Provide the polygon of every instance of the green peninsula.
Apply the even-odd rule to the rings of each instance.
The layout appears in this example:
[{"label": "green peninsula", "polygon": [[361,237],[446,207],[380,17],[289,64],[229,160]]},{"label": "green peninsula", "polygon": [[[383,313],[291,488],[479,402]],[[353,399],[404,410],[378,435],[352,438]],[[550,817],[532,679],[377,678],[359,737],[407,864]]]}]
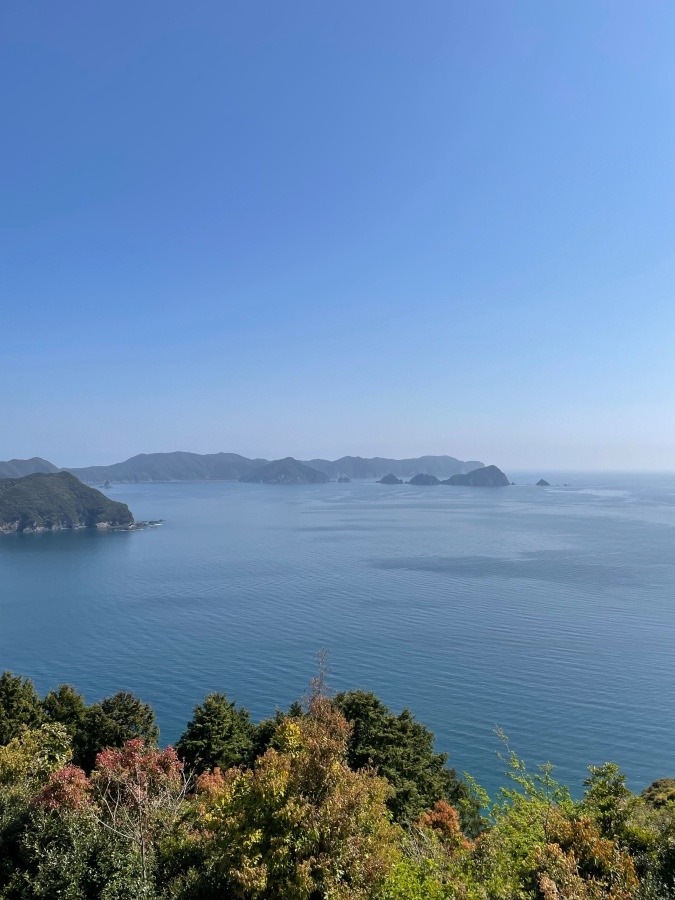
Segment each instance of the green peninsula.
[{"label": "green peninsula", "polygon": [[106,528],[134,525],[134,519],[126,504],[110,500],[98,490],[85,485],[69,472],[37,473],[18,478],[0,478],[0,535],[19,532],[30,533],[86,527]]}]

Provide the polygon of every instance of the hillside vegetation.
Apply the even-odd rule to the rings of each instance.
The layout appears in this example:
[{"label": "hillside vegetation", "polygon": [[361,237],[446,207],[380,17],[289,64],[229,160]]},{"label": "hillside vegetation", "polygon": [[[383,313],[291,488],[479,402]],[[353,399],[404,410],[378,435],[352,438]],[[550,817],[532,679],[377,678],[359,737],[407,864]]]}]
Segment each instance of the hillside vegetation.
[{"label": "hillside vegetation", "polygon": [[613,762],[590,767],[582,798],[575,801],[546,764],[532,773],[507,745],[504,756],[508,784],[492,800],[470,779],[461,780],[433,746],[433,735],[406,710],[396,716],[370,692],[354,691],[328,697],[322,677],[315,680],[306,700],[255,725],[246,710],[221,693],[210,693],[197,708],[175,748],[160,749],[153,708],[125,691],[88,706],[74,688],[64,684],[41,699],[30,681],[7,672],[0,676],[0,900],[31,900],[62,897],[72,900],[548,900],[671,900],[675,883],[675,798],[671,779],[661,779],[637,797],[627,789],[624,776]]},{"label": "hillside vegetation", "polygon": [[0,462],[0,478],[17,478],[36,473],[50,473],[59,471],[58,467],[50,462],[39,457],[34,457],[30,459],[13,459],[6,461]]},{"label": "hillside vegetation", "polygon": [[37,473],[18,478],[0,479],[0,533],[25,532],[66,529],[91,526],[121,526],[133,524],[133,517],[126,504],[110,500],[99,491],[85,485],[69,472],[46,473]]}]

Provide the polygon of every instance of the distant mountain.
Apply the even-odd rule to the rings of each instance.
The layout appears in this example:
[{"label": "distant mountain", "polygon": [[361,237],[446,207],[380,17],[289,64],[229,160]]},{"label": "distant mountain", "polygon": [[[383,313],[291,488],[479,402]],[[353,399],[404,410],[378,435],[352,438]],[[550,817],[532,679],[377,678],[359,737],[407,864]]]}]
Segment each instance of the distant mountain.
[{"label": "distant mountain", "polygon": [[38,457],[24,460],[20,459],[13,459],[4,462],[0,462],[0,478],[17,478],[36,473],[53,473],[59,471],[58,467],[48,461]]},{"label": "distant mountain", "polygon": [[168,453],[140,454],[120,463],[107,466],[96,466],[81,468],[68,468],[67,470],[85,482],[100,483],[107,481],[115,483],[228,480],[237,480],[258,468],[268,461],[261,459],[251,460],[237,454],[229,453],[220,453],[203,455],[187,452],[170,452]]},{"label": "distant mountain", "polygon": [[388,473],[382,477],[379,481],[379,483],[387,485],[398,485],[403,484],[402,480],[392,473]]},{"label": "distant mountain", "polygon": [[[186,452],[170,452],[138,455],[125,461],[106,466],[66,467],[66,470],[74,474],[83,481],[91,484],[153,482],[226,480],[241,480],[269,462],[264,459],[250,459],[234,453],[199,454]],[[471,471],[484,465],[479,461],[462,461],[449,456],[426,456],[414,459],[366,458],[347,456],[334,461],[319,459],[299,462],[332,478],[343,476],[353,479],[377,479],[388,472],[406,479],[421,471],[429,472],[440,478]]]},{"label": "distant mountain", "polygon": [[401,477],[409,478],[421,471],[429,472],[440,478],[446,478],[457,473],[465,473],[483,466],[481,461],[464,461],[448,456],[426,456],[408,459],[368,458],[346,456],[334,461],[322,459],[306,460],[306,464],[333,477],[344,475],[354,479],[377,479],[388,473]]},{"label": "distant mountain", "polygon": [[99,491],[85,485],[69,472],[37,473],[18,478],[0,479],[0,534],[19,532],[37,532],[90,526],[103,527],[131,525],[134,520],[129,508],[125,504],[109,500]]},{"label": "distant mountain", "polygon": [[441,481],[433,475],[423,474],[425,473],[421,473],[411,478],[409,482],[412,485],[437,485],[441,484]]},{"label": "distant mountain", "polygon": [[331,480],[326,474],[300,462],[291,457],[270,462],[260,467],[250,474],[239,479],[243,482],[269,484],[282,484],[286,485],[297,484],[309,484],[326,483]]},{"label": "distant mountain", "polygon": [[490,466],[479,468],[466,474],[457,474],[441,483],[450,485],[490,487],[503,486],[509,485],[509,481],[506,475],[496,466],[490,464]]}]

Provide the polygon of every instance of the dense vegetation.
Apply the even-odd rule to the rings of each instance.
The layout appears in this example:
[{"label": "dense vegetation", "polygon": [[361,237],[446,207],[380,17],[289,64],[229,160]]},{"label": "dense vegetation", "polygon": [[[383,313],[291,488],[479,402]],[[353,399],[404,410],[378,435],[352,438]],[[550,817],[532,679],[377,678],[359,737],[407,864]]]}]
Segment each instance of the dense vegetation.
[{"label": "dense vegetation", "polygon": [[626,788],[624,777],[613,762],[590,768],[583,797],[575,801],[545,765],[532,774],[506,746],[508,784],[492,802],[471,779],[460,780],[433,747],[433,735],[406,710],[396,716],[373,695],[360,691],[328,696],[322,679],[316,680],[306,701],[257,724],[224,694],[210,694],[197,708],[175,748],[160,749],[153,709],[126,691],[89,706],[73,688],[65,685],[40,698],[29,680],[5,672],[0,678],[0,899],[59,898],[70,900],[171,900],[516,900],[664,900],[675,896],[675,780],[661,779],[637,797]]},{"label": "dense vegetation", "polygon": [[19,478],[0,479],[0,532],[30,531],[102,525],[128,525],[133,523],[133,517],[126,504],[111,501],[99,491],[85,485],[69,472],[38,473]]}]

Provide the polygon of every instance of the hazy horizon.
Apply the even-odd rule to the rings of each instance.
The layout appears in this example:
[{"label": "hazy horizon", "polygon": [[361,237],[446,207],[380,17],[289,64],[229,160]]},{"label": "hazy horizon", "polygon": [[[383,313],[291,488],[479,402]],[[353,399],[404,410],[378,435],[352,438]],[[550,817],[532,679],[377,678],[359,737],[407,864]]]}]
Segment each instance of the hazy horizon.
[{"label": "hazy horizon", "polygon": [[657,468],[572,468],[537,463],[527,466],[502,464],[499,460],[485,459],[480,456],[463,456],[450,452],[422,452],[406,454],[394,454],[385,452],[363,453],[315,454],[299,454],[281,452],[275,455],[267,455],[260,453],[242,453],[238,450],[229,448],[224,449],[197,451],[191,449],[181,448],[177,450],[140,450],[115,459],[102,459],[93,461],[67,462],[42,453],[31,453],[21,457],[0,454],[0,462],[16,459],[42,458],[61,468],[79,468],[107,466],[122,462],[139,455],[149,455],[157,453],[185,452],[202,454],[233,453],[252,459],[259,458],[272,461],[290,456],[301,461],[316,459],[336,460],[346,456],[366,458],[379,457],[389,459],[413,459],[429,456],[450,456],[463,461],[474,460],[482,462],[486,465],[496,465],[512,477],[553,477],[569,475],[618,474],[674,474],[675,468]]},{"label": "hazy horizon", "polygon": [[0,98],[3,125],[2,228],[0,458],[42,456],[64,466],[107,464],[162,447],[279,458],[443,454],[495,464],[508,470],[667,471],[675,468],[674,388],[675,159],[675,6],[659,0],[638,6],[628,0],[475,4],[432,0],[420,6],[377,0],[318,6],[307,1],[232,6],[204,0],[190,6],[170,0],[102,6],[75,0],[67,9],[41,0],[4,8],[1,73],[12,88]]}]

